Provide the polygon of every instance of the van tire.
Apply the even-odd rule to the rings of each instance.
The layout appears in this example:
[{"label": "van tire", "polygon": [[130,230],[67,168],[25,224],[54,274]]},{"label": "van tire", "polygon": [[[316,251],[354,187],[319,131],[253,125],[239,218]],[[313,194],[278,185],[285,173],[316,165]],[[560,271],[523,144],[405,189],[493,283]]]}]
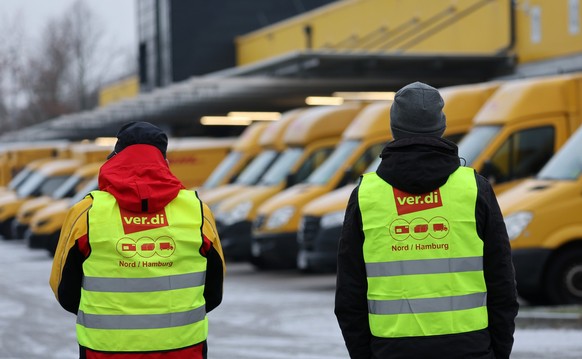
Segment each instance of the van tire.
[{"label": "van tire", "polygon": [[575,247],[571,247],[566,250],[559,253],[550,261],[546,274],[544,287],[547,297],[551,304],[582,304],[582,248]]},{"label": "van tire", "polygon": [[518,294],[521,299],[525,301],[528,305],[535,306],[542,306],[550,304],[548,299],[546,297],[542,292],[541,290],[535,293],[531,292],[526,293],[520,292],[518,290]]}]

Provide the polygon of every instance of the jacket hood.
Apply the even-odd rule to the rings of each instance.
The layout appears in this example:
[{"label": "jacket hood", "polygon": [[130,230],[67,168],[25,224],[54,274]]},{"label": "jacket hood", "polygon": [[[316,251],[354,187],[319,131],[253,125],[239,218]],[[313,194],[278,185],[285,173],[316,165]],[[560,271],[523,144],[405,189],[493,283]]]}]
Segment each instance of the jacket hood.
[{"label": "jacket hood", "polygon": [[454,172],[460,165],[457,146],[452,142],[442,138],[427,136],[417,136],[395,140],[386,145],[381,154],[382,160],[376,172],[383,179],[397,189],[410,193],[420,194],[429,192],[445,184],[450,174]]},{"label": "jacket hood", "polygon": [[179,191],[185,187],[171,172],[168,165],[161,152],[156,147],[151,145],[138,144],[129,146],[108,160],[101,168],[99,174],[99,189],[113,195],[121,208],[134,212],[156,212],[163,208],[178,195]]}]

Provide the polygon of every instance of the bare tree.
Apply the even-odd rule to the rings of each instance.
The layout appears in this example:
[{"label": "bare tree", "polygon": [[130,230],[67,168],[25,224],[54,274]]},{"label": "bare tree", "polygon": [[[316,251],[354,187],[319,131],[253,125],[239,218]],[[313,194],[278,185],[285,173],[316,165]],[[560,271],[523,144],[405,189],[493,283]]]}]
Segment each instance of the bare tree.
[{"label": "bare tree", "polygon": [[9,17],[5,15],[0,19],[0,125],[3,130],[15,129],[17,125],[15,118],[22,100],[20,84],[19,80],[23,73],[25,68],[23,64],[25,60],[24,45],[24,23],[22,13],[17,13],[15,16]]},{"label": "bare tree", "polygon": [[70,81],[74,103],[77,110],[85,110],[90,108],[90,103],[89,98],[99,87],[102,80],[101,76],[107,57],[104,51],[104,30],[100,21],[88,6],[85,1],[77,0],[70,8],[66,16],[66,20],[70,29],[70,47],[72,58],[72,62],[69,71]]},{"label": "bare tree", "polygon": [[[23,41],[13,35],[18,32],[13,29],[18,23],[10,25],[4,21],[0,22],[0,119],[1,131],[20,128],[68,113],[91,109],[97,105],[97,93],[101,85],[114,79],[114,76],[126,75],[128,70],[112,71],[113,64],[121,65],[129,52],[114,47],[106,38],[104,25],[84,0],[76,0],[63,14],[48,21],[36,46],[28,46],[31,51],[23,57]],[[14,103],[7,103],[6,98],[12,98]],[[18,88],[7,89],[8,84]],[[135,69],[135,65],[130,67],[130,71]],[[18,52],[19,56],[9,55]],[[12,95],[5,97],[6,92]]]},{"label": "bare tree", "polygon": [[28,70],[21,78],[22,89],[28,100],[28,104],[19,122],[21,126],[33,124],[71,111],[72,107],[68,102],[66,91],[67,83],[66,77],[72,62],[71,57],[70,25],[66,19],[56,18],[49,21],[46,25],[37,52],[27,60]]}]

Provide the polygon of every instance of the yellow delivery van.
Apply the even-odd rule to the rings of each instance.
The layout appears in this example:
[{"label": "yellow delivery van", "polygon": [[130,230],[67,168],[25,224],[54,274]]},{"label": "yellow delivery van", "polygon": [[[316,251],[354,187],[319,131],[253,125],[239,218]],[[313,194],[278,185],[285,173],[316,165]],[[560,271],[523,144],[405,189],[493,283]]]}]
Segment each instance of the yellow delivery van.
[{"label": "yellow delivery van", "polygon": [[499,196],[498,200],[503,214],[511,245],[519,295],[528,301],[537,304],[582,304],[582,128],[581,126],[562,148],[543,168],[535,178],[526,181]]},{"label": "yellow delivery van", "polygon": [[101,164],[99,163],[91,163],[79,167],[70,177],[51,193],[27,200],[19,207],[15,218],[12,222],[11,235],[12,239],[24,238],[24,234],[29,224],[31,218],[35,212],[48,205],[54,201],[71,197],[91,179],[98,174]]},{"label": "yellow delivery van", "polygon": [[65,198],[54,201],[50,204],[35,212],[30,219],[28,228],[24,234],[24,238],[30,248],[42,248],[47,249],[53,256],[55,252],[63,223],[70,207],[84,198],[90,192],[98,189],[98,176],[95,176],[81,188],[77,190],[76,194],[70,198]]},{"label": "yellow delivery van", "polygon": [[49,196],[73,174],[82,164],[79,160],[67,159],[69,160],[53,160],[42,165],[37,169],[17,188],[15,192],[11,192],[0,197],[0,233],[4,239],[10,239],[12,236],[12,225],[19,208],[25,201],[34,197],[45,196]]},{"label": "yellow delivery van", "polygon": [[198,189],[198,193],[202,194],[207,191],[218,187],[225,184],[232,183],[237,177],[243,168],[254,159],[256,155],[260,153],[261,149],[259,141],[261,135],[268,126],[268,122],[255,122],[247,127],[241,134],[232,147],[229,153],[212,172],[201,187]]},{"label": "yellow delivery van", "polygon": [[54,160],[54,158],[42,158],[44,159],[35,160],[26,165],[23,169],[16,174],[9,183],[8,186],[3,188],[0,192],[0,197],[6,196],[13,196],[15,191],[22,185],[25,181],[29,177],[40,167],[44,164],[50,162]]},{"label": "yellow delivery van", "polygon": [[342,135],[342,140],[329,158],[307,178],[303,181],[273,196],[263,203],[257,210],[257,217],[253,224],[252,243],[252,263],[261,268],[289,268],[296,267],[298,250],[297,239],[297,234],[301,210],[308,202],[334,189],[355,181],[379,155],[382,149],[390,138],[389,121],[390,101],[369,104],[361,111],[346,129]]},{"label": "yellow delivery van", "polygon": [[459,143],[459,155],[466,160],[466,165],[474,168],[494,184],[494,191],[499,194],[525,178],[535,175],[576,129],[582,122],[582,73],[517,80],[504,82],[485,104],[475,117],[473,129]]},{"label": "yellow delivery van", "polygon": [[[316,272],[336,271],[338,243],[346,207],[350,195],[357,184],[352,183],[316,198],[303,208],[297,238],[299,249],[297,260],[297,267],[303,271]],[[447,118],[447,126],[443,137],[457,143],[471,129],[473,118],[483,105],[501,84],[500,82],[488,82],[478,84],[455,86],[439,89],[446,105],[443,110]],[[365,172],[375,171],[381,161],[379,157]]]},{"label": "yellow delivery van", "polygon": [[[204,170],[215,164],[219,158],[223,158],[234,144],[234,139],[230,138],[219,139],[211,138],[186,138],[182,139],[171,139],[167,154],[171,169],[185,185],[194,181],[200,181],[201,175],[188,173]],[[94,178],[84,189],[80,189],[71,200],[65,199],[59,200],[30,215],[28,228],[24,230],[24,237],[31,248],[45,248],[54,253],[64,218],[70,206],[83,198],[85,194],[97,188],[97,178]],[[211,170],[207,170],[207,175]]]},{"label": "yellow delivery van", "polygon": [[287,128],[299,115],[304,109],[296,109],[284,113],[280,119],[269,124],[259,138],[260,153],[244,168],[234,182],[212,189],[202,189],[199,193],[200,198],[213,209],[217,208],[221,201],[243,191],[246,187],[255,185],[260,178],[281,154],[285,149],[285,145],[283,141],[284,135]]},{"label": "yellow delivery van", "polygon": [[215,215],[225,256],[231,259],[241,260],[250,258],[251,225],[256,215],[258,206],[282,190],[303,181],[328,158],[339,142],[344,131],[364,106],[358,103],[350,103],[339,106],[325,106],[310,108],[302,112],[287,128],[284,137],[285,150],[269,168],[256,185],[247,188],[236,195],[222,201],[216,210]]},{"label": "yellow delivery van", "polygon": [[25,143],[13,143],[0,146],[0,188],[4,189],[14,177],[27,165],[33,161],[45,158],[68,158],[68,141],[47,141],[49,142]]}]

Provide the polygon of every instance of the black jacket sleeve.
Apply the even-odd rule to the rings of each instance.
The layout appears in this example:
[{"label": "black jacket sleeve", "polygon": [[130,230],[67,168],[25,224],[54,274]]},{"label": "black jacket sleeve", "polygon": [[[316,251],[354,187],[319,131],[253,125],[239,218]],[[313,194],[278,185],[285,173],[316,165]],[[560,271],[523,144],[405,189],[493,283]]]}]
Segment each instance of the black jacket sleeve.
[{"label": "black jacket sleeve", "polygon": [[337,276],[335,299],[335,313],[351,359],[370,359],[372,355],[370,344],[372,336],[369,328],[367,298],[367,280],[363,254],[364,235],[362,231],[362,220],[357,197],[358,186],[351,194],[347,207],[339,244]]},{"label": "black jacket sleeve", "polygon": [[478,195],[476,207],[477,231],[484,243],[484,252],[483,259],[484,273],[487,289],[487,302],[489,326],[492,348],[497,359],[509,358],[512,350],[515,325],[515,320],[519,307],[517,296],[515,277],[510,245],[503,217],[494,193],[488,180],[477,174]]},{"label": "black jacket sleeve", "polygon": [[221,303],[223,294],[223,262],[218,252],[213,248],[211,248],[207,255],[207,264],[206,279],[204,291],[204,296],[206,304],[206,311],[207,313],[217,307]]},{"label": "black jacket sleeve", "polygon": [[77,243],[70,249],[63,268],[61,280],[58,287],[58,299],[61,306],[67,311],[77,315],[80,303],[83,274],[82,269],[83,262],[85,258],[80,251]]}]

